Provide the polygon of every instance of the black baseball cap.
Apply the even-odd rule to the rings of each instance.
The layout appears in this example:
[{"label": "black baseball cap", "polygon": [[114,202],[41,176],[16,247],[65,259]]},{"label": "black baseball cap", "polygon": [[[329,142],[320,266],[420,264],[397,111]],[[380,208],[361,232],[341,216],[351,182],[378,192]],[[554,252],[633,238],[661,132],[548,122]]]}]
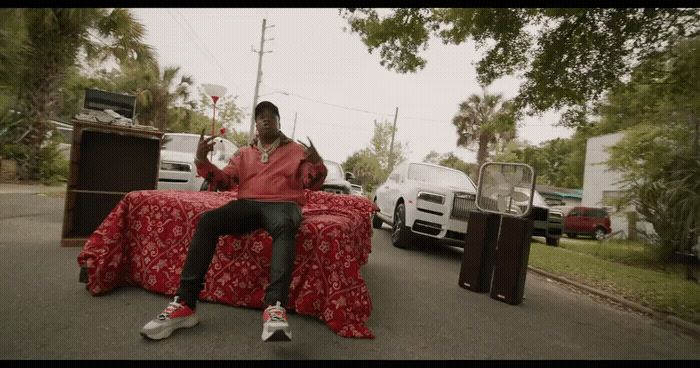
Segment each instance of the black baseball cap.
[{"label": "black baseball cap", "polygon": [[263,101],[259,103],[258,103],[256,107],[255,108],[255,115],[256,119],[257,117],[262,111],[266,109],[269,111],[273,112],[278,118],[279,120],[280,116],[279,111],[276,105],[268,101]]}]

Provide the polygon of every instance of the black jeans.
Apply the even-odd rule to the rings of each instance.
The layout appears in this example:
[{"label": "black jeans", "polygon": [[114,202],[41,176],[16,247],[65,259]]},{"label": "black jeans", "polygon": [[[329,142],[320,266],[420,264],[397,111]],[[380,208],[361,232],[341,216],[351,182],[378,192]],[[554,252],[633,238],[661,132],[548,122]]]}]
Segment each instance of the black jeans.
[{"label": "black jeans", "polygon": [[176,295],[185,300],[188,306],[195,309],[199,293],[203,288],[204,277],[211,263],[219,236],[226,235],[241,235],[262,228],[268,231],[273,239],[270,278],[270,283],[266,290],[264,301],[267,305],[273,305],[279,300],[283,306],[287,305],[290,284],[295,260],[295,237],[302,218],[300,206],[292,202],[268,202],[240,199],[230,202],[222,207],[205,212],[201,217],[190,245]]}]

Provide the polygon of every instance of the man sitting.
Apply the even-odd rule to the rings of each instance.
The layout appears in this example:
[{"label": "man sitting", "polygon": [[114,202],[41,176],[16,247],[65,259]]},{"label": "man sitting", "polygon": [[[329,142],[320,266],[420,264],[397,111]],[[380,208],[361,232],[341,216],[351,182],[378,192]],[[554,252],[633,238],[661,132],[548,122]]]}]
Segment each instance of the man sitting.
[{"label": "man sitting", "polygon": [[280,117],[278,108],[270,102],[263,101],[256,106],[254,114],[258,136],[249,145],[238,150],[222,171],[207,160],[207,155],[213,148],[212,137],[205,139],[201,136],[195,161],[199,175],[207,178],[217,189],[226,190],[238,182],[239,188],[238,199],[202,215],[192,239],[180,278],[180,285],[173,300],[165,310],[141,329],[141,335],[151,339],[164,339],[171,335],[176,329],[194,327],[199,321],[195,312],[198,295],[203,288],[204,277],[211,263],[219,236],[244,234],[262,228],[268,231],[273,240],[270,276],[270,283],[266,289],[264,302],[267,306],[263,313],[262,340],[291,340],[291,334],[287,320],[285,307],[287,302],[295,258],[295,237],[302,218],[301,206],[305,203],[304,189],[319,190],[328,171],[310,139],[308,145],[295,143],[280,131]]}]

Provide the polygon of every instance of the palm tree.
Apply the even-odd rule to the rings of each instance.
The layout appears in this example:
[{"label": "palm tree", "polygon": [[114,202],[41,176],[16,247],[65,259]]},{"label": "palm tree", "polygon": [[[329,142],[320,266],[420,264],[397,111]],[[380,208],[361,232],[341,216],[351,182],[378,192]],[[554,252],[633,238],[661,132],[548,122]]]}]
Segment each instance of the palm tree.
[{"label": "palm tree", "polygon": [[[138,63],[144,65],[154,62],[154,54],[151,47],[143,43],[145,28],[125,9],[82,8],[78,9],[53,8],[32,8],[22,10],[22,16],[26,34],[26,50],[22,54],[22,68],[17,87],[17,109],[23,113],[30,125],[31,131],[22,142],[34,153],[38,152],[46,136],[49,126],[47,120],[61,110],[61,90],[66,77],[72,69],[78,67],[81,56],[86,60],[101,62],[112,56],[121,64]],[[36,176],[38,166],[29,159],[30,176]],[[36,157],[36,153],[29,156]]]},{"label": "palm tree", "polygon": [[[20,58],[21,54],[24,52],[26,35],[23,28],[22,10],[18,9],[5,8],[7,9],[0,9],[0,90],[0,96],[7,98],[17,84],[16,79],[22,64]],[[4,107],[0,100],[0,108]]]},{"label": "palm tree", "polygon": [[516,135],[516,122],[515,109],[513,103],[509,101],[502,101],[501,94],[493,95],[484,92],[483,95],[472,94],[469,98],[459,104],[459,109],[452,121],[456,128],[458,137],[457,146],[469,147],[478,144],[477,155],[477,164],[479,168],[487,160],[489,152],[495,145],[512,140]]},{"label": "palm tree", "polygon": [[[118,80],[116,84],[117,90],[126,92],[136,96],[136,104],[137,116],[140,123],[152,125],[162,131],[166,130],[171,117],[182,115],[185,120],[190,116],[186,113],[195,108],[196,102],[190,100],[190,93],[189,88],[193,83],[192,77],[188,75],[181,76],[179,82],[176,83],[180,68],[175,66],[165,68],[161,71],[158,63],[154,63],[150,66],[145,68],[136,66],[131,66],[124,68],[124,73]],[[177,106],[190,108],[184,110],[184,114],[172,114],[170,109]]]}]

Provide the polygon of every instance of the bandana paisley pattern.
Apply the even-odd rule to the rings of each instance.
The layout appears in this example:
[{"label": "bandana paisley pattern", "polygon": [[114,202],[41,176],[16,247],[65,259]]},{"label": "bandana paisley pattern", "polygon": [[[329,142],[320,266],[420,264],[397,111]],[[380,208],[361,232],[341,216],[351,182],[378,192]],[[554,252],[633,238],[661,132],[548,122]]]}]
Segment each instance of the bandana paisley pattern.
[{"label": "bandana paisley pattern", "polygon": [[[237,187],[228,192],[135,191],[128,194],[120,201],[88,239],[77,258],[79,265],[87,268],[88,278],[86,288],[93,295],[101,295],[121,286],[134,286],[165,295],[174,295],[179,285],[179,279],[190,242],[201,214],[237,198]],[[360,338],[374,338],[373,333],[365,324],[369,318],[372,306],[368,288],[360,272],[360,267],[367,263],[371,247],[371,215],[377,208],[368,198],[306,190],[307,204],[301,209],[304,217],[296,238],[296,258],[290,291],[289,307],[299,314],[314,316],[326,323],[328,327],[340,336]],[[269,282],[272,239],[265,230],[260,229],[244,236],[224,236],[219,238],[214,257],[205,278],[206,286],[198,297],[204,301],[262,309],[265,288]]]}]

